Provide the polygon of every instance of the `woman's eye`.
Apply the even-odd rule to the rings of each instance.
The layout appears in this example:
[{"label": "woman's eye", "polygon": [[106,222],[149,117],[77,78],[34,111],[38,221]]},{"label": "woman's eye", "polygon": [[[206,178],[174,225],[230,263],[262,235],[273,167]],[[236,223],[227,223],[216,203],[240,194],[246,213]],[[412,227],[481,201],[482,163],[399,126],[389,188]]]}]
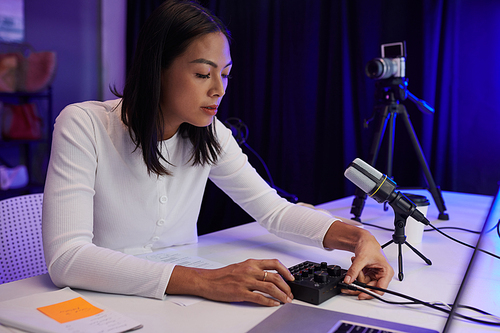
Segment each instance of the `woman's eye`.
[{"label": "woman's eye", "polygon": [[201,74],[197,73],[196,76],[199,78],[206,79],[210,78],[210,74],[206,74],[205,76],[205,74]]},{"label": "woman's eye", "polygon": [[231,75],[227,74],[222,74],[222,76],[221,74],[222,78],[226,79],[230,79],[233,77]]}]

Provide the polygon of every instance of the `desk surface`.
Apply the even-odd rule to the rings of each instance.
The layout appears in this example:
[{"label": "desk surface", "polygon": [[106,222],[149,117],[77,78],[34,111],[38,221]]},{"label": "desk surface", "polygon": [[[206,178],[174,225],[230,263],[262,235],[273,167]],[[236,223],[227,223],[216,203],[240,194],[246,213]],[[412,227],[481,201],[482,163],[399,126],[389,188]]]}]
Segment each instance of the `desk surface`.
[{"label": "desk surface", "polygon": [[[174,332],[246,332],[279,308],[264,307],[247,303],[222,303],[205,300],[183,307],[166,300],[157,300],[139,297],[100,293],[76,289],[75,291],[96,302],[141,322],[145,327],[137,332],[159,332],[167,330]],[[252,258],[278,258],[287,268],[305,260],[319,262],[324,261],[347,268],[350,262],[351,253],[342,251],[326,251],[297,244],[275,237],[255,222],[201,236],[198,243],[176,248],[180,252],[189,256],[195,256],[224,264],[229,264]],[[452,303],[473,250],[449,240],[436,232],[425,232],[422,243],[413,245],[433,262],[432,266],[427,265],[409,249],[402,247],[405,279],[401,282],[394,278],[388,288],[428,302],[437,301]],[[353,297],[340,294],[317,307],[435,329],[441,331],[446,319],[444,313],[418,306],[400,306],[383,303],[377,300],[359,301]],[[406,191],[426,195],[431,201],[427,217],[436,227],[457,226],[479,231],[492,198],[488,196],[444,192],[443,196],[450,216],[449,222],[437,220],[438,211],[429,193],[422,190]],[[474,273],[469,282],[469,287],[461,302],[500,316],[500,262],[482,255]],[[36,277],[0,285],[0,301],[8,300],[41,292],[57,290],[46,274]],[[368,199],[361,218],[365,222],[387,227],[393,227],[393,209],[386,211],[372,199]],[[320,205],[336,216],[350,217],[349,212],[353,197],[349,197]],[[452,332],[489,332],[498,331],[498,327],[484,326],[462,321],[455,321]],[[461,231],[445,230],[448,234],[474,245],[478,235]],[[382,245],[391,239],[393,233],[367,226]],[[397,273],[397,246],[393,244],[384,249],[388,259]],[[491,235],[484,245],[490,251],[500,254],[500,242],[497,236]],[[0,326],[0,332],[18,332],[9,328]],[[388,300],[404,301],[387,295]],[[314,306],[294,299],[297,304]]]}]

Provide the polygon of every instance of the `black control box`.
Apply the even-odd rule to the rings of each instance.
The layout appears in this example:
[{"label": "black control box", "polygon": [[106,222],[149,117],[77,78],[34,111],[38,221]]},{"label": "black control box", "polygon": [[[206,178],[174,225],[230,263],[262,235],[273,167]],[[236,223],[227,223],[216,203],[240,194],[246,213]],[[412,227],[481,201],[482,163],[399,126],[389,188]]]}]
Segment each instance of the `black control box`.
[{"label": "black control box", "polygon": [[340,293],[341,289],[338,285],[338,283],[343,281],[347,270],[343,269],[337,265],[329,265],[325,262],[319,263],[321,264],[308,261],[303,262],[288,269],[296,279],[293,281],[287,281],[288,284],[295,299],[301,300],[313,304],[318,305],[336,295]]}]

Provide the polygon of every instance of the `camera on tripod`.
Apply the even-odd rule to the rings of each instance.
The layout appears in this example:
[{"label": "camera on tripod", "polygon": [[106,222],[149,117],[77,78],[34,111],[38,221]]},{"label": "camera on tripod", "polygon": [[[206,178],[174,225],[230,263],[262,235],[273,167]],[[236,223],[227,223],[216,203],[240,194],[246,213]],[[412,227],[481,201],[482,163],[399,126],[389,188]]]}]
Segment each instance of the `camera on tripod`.
[{"label": "camera on tripod", "polygon": [[369,61],[366,65],[365,69],[366,75],[370,78],[379,80],[380,79],[387,79],[392,77],[401,78],[405,78],[405,62],[406,54],[405,41],[401,42],[391,43],[381,45],[381,58],[376,58]]},{"label": "camera on tripod", "polygon": [[[377,120],[378,126],[374,131],[374,136],[367,161],[371,166],[375,165],[387,125],[389,125],[388,136],[387,173],[388,178],[392,177],[392,167],[394,144],[394,130],[396,115],[403,119],[406,128],[410,136],[410,140],[415,150],[427,182],[428,187],[439,210],[438,220],[449,220],[440,190],[434,182],[421,147],[409,118],[406,108],[402,103],[408,98],[424,113],[433,115],[434,110],[429,104],[411,93],[408,89],[408,80],[405,76],[405,64],[406,52],[405,41],[380,45],[382,58],[375,58],[367,63],[365,70],[368,77],[375,79],[375,104],[373,116],[369,119],[364,121],[364,127],[367,128],[370,121]],[[367,195],[363,190],[357,188],[351,208],[352,219],[360,222],[360,218]]]}]

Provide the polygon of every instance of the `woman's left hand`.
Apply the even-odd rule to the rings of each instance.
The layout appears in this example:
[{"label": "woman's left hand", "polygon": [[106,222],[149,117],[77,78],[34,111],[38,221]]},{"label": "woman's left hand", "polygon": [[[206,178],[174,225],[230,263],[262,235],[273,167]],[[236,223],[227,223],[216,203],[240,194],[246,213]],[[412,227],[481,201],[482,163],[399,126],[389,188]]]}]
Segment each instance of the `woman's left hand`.
[{"label": "woman's left hand", "polygon": [[[351,258],[352,263],[346,274],[344,281],[347,285],[356,280],[374,286],[385,289],[387,288],[394,275],[394,271],[387,261],[380,245],[373,235],[367,231],[338,221],[332,224],[325,237],[324,242],[325,247],[330,248],[351,251],[355,255]],[[361,293],[356,291],[343,290],[345,293],[358,295],[358,299],[371,299],[373,297],[365,293]],[[378,291],[374,291],[382,296],[383,292]]]}]

